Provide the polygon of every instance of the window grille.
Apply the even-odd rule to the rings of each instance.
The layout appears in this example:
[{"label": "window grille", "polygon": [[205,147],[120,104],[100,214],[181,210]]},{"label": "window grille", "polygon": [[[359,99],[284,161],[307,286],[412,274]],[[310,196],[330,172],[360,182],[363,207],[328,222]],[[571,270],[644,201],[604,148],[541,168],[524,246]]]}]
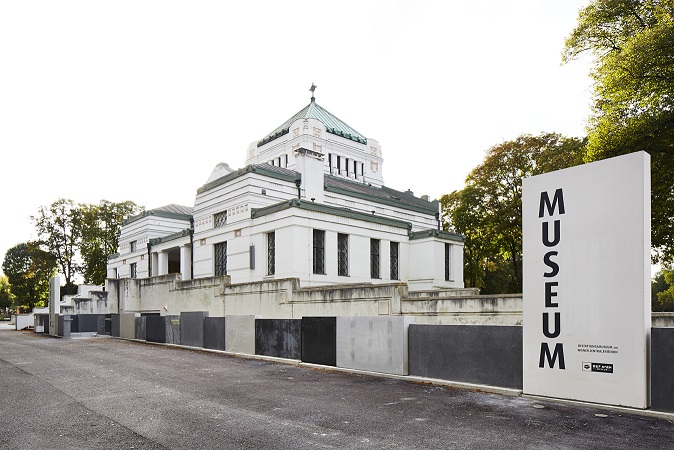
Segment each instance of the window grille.
[{"label": "window grille", "polygon": [[339,233],[338,236],[338,275],[343,276],[348,276],[348,235]]},{"label": "window grille", "polygon": [[271,232],[267,234],[267,244],[268,268],[267,275],[275,275],[275,232]]},{"label": "window grille", "polygon": [[399,280],[399,242],[390,242],[390,280]]},{"label": "window grille", "polygon": [[130,265],[131,277],[132,278],[137,278],[137,263],[133,263]]},{"label": "window grille", "polygon": [[445,268],[444,266],[445,272],[445,281],[450,281],[450,245],[449,243],[445,243]]},{"label": "window grille", "polygon": [[226,211],[215,214],[213,217],[214,228],[221,227],[227,224],[227,213]]},{"label": "window grille", "polygon": [[222,242],[214,245],[214,272],[215,276],[221,276],[227,274],[227,242]]},{"label": "window grille", "polygon": [[370,260],[371,278],[376,279],[380,278],[380,270],[379,272],[380,264],[380,240],[376,239],[370,239]]},{"label": "window grille", "polygon": [[324,246],[325,242],[325,231],[321,230],[313,230],[313,274],[325,274],[324,258],[325,254],[325,250]]}]

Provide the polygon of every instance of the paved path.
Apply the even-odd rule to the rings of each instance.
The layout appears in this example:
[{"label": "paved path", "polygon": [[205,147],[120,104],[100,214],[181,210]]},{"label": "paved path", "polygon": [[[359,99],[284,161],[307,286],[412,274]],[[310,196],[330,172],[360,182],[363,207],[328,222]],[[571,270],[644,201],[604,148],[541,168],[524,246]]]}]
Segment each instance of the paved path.
[{"label": "paved path", "polygon": [[599,409],[425,385],[396,380],[323,371],[268,362],[105,338],[67,341],[26,332],[0,331],[0,448],[112,448],[117,449],[198,448],[327,448],[418,449],[441,448],[674,448],[674,424],[670,420],[615,413]]}]

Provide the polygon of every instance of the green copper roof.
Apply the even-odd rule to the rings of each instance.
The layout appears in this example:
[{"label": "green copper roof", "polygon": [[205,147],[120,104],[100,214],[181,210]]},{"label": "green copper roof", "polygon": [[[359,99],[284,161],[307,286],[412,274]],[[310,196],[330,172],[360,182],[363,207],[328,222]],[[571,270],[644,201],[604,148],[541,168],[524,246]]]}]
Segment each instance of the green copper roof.
[{"label": "green copper roof", "polygon": [[292,208],[296,208],[323,213],[343,217],[405,229],[409,233],[413,225],[408,222],[356,211],[346,208],[330,206],[312,202],[303,201],[296,199],[285,201],[261,208],[251,208],[251,218],[253,219],[277,212]]},{"label": "green copper roof", "polygon": [[191,231],[192,230],[188,228],[172,234],[156,238],[149,239],[149,243],[151,246],[170,241],[178,239],[182,237],[189,236]]},{"label": "green copper roof", "polygon": [[191,207],[173,204],[172,204],[161,207],[144,211],[137,215],[126,219],[122,221],[122,225],[126,225],[147,216],[156,216],[188,221],[192,218],[193,208]]},{"label": "green copper roof", "polygon": [[426,230],[414,232],[409,233],[410,240],[422,239],[427,238],[438,238],[442,240],[446,240],[460,242],[464,242],[465,238],[463,235],[442,230]]},{"label": "green copper roof", "polygon": [[439,210],[439,204],[437,200],[431,202],[415,197],[411,191],[403,192],[399,191],[383,186],[377,187],[325,174],[324,179],[324,191],[346,195],[413,211],[428,215],[434,216]]},{"label": "green copper roof", "polygon": [[272,165],[264,162],[263,164],[249,165],[243,168],[230,173],[205,184],[197,190],[197,194],[200,194],[216,187],[227,183],[237,178],[250,173],[254,173],[265,176],[285,181],[294,182],[299,179],[301,179],[301,175],[298,172]]},{"label": "green copper roof", "polygon": [[368,141],[363,135],[329,112],[320,106],[314,100],[311,103],[287,120],[257,143],[259,147],[278,138],[288,133],[291,125],[298,119],[315,119],[321,121],[326,127],[327,132],[333,134],[364,144]]}]

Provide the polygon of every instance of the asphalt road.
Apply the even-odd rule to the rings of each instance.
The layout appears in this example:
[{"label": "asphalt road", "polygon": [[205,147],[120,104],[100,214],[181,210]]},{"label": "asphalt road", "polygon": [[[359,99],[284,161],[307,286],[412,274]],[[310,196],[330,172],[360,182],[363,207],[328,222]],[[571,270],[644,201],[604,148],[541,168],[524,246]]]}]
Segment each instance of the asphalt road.
[{"label": "asphalt road", "polygon": [[674,448],[674,423],[668,420],[608,411],[602,409],[440,387],[384,378],[331,372],[264,361],[230,357],[217,354],[104,338],[65,340],[24,332],[0,331],[0,430],[0,448],[89,448],[93,449],[222,448],[373,448],[377,449],[480,448]]}]

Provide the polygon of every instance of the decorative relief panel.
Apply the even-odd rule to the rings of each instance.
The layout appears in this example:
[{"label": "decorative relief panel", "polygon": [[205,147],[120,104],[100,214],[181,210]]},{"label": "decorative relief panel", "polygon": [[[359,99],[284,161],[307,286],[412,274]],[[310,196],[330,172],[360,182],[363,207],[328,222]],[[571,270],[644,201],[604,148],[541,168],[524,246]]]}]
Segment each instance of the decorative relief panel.
[{"label": "decorative relief panel", "polygon": [[321,137],[321,134],[322,130],[321,129],[317,127],[313,127],[313,136],[316,137]]},{"label": "decorative relief panel", "polygon": [[371,171],[374,173],[377,173],[378,171],[378,163],[376,162],[371,161],[370,164]]},{"label": "decorative relief panel", "polygon": [[375,147],[371,147],[370,150],[371,155],[376,156],[377,156],[377,148]]},{"label": "decorative relief panel", "polygon": [[317,152],[322,152],[322,145],[314,143],[313,146],[313,150]]},{"label": "decorative relief panel", "polygon": [[299,130],[299,128],[295,128],[294,130],[293,128],[293,138],[298,137],[300,133]]},{"label": "decorative relief panel", "polygon": [[255,157],[255,150],[254,148],[250,148],[248,152],[248,158],[251,159]]},{"label": "decorative relief panel", "polygon": [[294,144],[293,146],[292,144],[292,149],[293,151],[299,148],[300,144]]}]

